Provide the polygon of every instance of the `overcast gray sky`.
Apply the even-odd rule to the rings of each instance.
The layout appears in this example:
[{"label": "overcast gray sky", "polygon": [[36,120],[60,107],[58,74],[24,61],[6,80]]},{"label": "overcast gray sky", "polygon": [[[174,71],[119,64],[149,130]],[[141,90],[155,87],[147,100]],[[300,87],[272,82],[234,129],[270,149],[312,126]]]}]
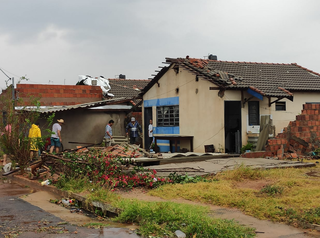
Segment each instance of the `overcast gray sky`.
[{"label": "overcast gray sky", "polygon": [[[76,84],[79,74],[88,74],[94,76],[102,75],[108,78],[113,78],[117,75],[124,74],[131,79],[148,79],[167,57],[191,57],[202,58],[210,54],[216,54],[220,60],[284,63],[297,63],[307,68],[320,73],[319,57],[320,53],[319,33],[320,25],[320,0],[171,0],[10,0],[0,0],[1,7],[0,22],[0,67],[11,77],[17,79],[22,76],[30,78],[30,83]],[[6,78],[0,71],[0,88],[4,88]]]}]

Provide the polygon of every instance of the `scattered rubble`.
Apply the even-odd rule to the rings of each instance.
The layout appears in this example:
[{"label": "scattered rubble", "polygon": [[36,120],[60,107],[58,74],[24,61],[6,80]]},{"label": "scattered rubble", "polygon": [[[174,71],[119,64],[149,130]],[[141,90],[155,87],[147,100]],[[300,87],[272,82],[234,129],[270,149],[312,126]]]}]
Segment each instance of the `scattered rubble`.
[{"label": "scattered rubble", "polygon": [[309,157],[315,156],[316,154],[312,155],[312,152],[316,150],[320,147],[320,104],[304,104],[301,114],[296,116],[296,120],[289,123],[288,127],[284,128],[283,132],[278,134],[275,138],[268,140],[268,144],[266,147],[266,152],[271,152],[272,156],[277,157],[280,159],[298,159],[303,157],[307,160],[306,156]]},{"label": "scattered rubble", "polygon": [[301,114],[296,116],[296,120],[290,122],[288,126],[280,133],[274,138],[269,139],[265,148],[267,151],[259,151],[248,153],[243,154],[242,157],[249,158],[262,158],[260,157],[278,159],[280,160],[287,159],[291,160],[296,159],[301,160],[319,159],[320,157],[317,152],[320,152],[320,104],[304,104]]},{"label": "scattered rubble", "polygon": [[123,143],[120,145],[117,144],[112,146],[106,147],[96,147],[84,148],[82,147],[76,151],[78,152],[85,153],[89,151],[90,150],[100,150],[101,152],[110,153],[113,157],[132,158],[139,158],[143,157],[152,158],[161,158],[162,155],[159,153],[150,153],[145,150],[134,144]]}]

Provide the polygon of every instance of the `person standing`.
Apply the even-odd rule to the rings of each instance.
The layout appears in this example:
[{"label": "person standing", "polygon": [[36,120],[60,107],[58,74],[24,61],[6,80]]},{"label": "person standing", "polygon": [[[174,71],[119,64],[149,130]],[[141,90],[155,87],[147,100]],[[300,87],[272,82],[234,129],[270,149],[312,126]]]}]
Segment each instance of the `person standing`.
[{"label": "person standing", "polygon": [[34,123],[36,124],[32,124],[31,128],[30,128],[28,137],[30,138],[30,160],[32,160],[34,156],[35,155],[37,154],[39,149],[37,145],[37,144],[41,138],[41,131],[39,127],[39,122]]},{"label": "person standing", "polygon": [[53,134],[51,136],[51,142],[50,153],[52,153],[54,148],[56,148],[56,153],[59,153],[59,149],[61,145],[62,141],[61,135],[61,131],[62,127],[60,127],[64,124],[64,120],[63,119],[59,119],[58,118],[57,123],[53,124],[52,130]]},{"label": "person standing", "polygon": [[[7,139],[8,140],[10,139],[12,128],[11,124],[7,124],[5,127],[5,132],[1,134],[3,135],[1,136],[5,136]],[[4,145],[3,148],[2,147],[4,153],[3,156],[3,166],[7,164],[7,159],[9,151],[8,150]],[[7,142],[6,144],[8,144]]]},{"label": "person standing", "polygon": [[105,146],[111,146],[113,141],[112,127],[114,123],[113,119],[112,121],[111,119],[107,125],[106,124],[105,133],[105,138],[104,136],[105,142]]},{"label": "person standing", "polygon": [[129,134],[128,132],[130,128],[130,145],[131,144],[135,144],[139,135],[138,134],[138,129],[141,133],[142,131],[141,127],[138,122],[137,123],[134,117],[133,118],[132,116],[131,121],[126,127],[126,135],[128,135]]},{"label": "person standing", "polygon": [[148,129],[148,134],[150,142],[150,147],[149,148],[151,149],[153,141],[153,128],[152,119],[150,119]]}]

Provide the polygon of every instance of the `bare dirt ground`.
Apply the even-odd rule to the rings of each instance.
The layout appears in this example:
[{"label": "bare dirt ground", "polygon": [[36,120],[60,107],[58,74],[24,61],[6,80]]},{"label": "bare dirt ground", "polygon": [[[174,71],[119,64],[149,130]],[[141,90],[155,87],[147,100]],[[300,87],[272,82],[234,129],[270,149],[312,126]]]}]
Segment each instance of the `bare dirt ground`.
[{"label": "bare dirt ground", "polygon": [[[166,200],[155,196],[148,195],[148,190],[142,189],[135,189],[131,191],[117,191],[117,194],[124,198],[130,199],[134,199],[146,201],[160,202],[169,201],[180,203],[183,203],[195,205],[208,206],[214,218],[233,219],[240,224],[247,226],[256,228],[257,236],[259,238],[295,238],[316,237],[320,237],[320,232],[309,230],[303,229],[299,229],[285,224],[275,223],[270,221],[262,220],[243,214],[240,210],[233,208],[229,208],[217,206],[190,201],[182,198]],[[262,180],[260,181],[255,181],[241,182],[236,185],[239,187],[246,188],[250,188],[254,189],[259,190],[264,186],[272,182],[268,180]]]},{"label": "bare dirt ground", "polygon": [[271,180],[256,180],[258,181],[251,180],[247,180],[249,181],[244,181],[236,183],[235,186],[238,188],[245,188],[257,190],[261,190],[264,187],[272,182]]}]

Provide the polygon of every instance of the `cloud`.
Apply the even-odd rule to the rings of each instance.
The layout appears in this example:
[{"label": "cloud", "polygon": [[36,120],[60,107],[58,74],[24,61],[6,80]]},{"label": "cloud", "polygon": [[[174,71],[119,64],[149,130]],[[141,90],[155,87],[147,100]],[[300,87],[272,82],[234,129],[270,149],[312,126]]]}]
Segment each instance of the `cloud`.
[{"label": "cloud", "polygon": [[[126,74],[128,78],[148,78],[166,57],[204,57],[210,53],[217,54],[219,59],[226,60],[269,62],[296,62],[303,66],[320,72],[317,62],[319,47],[318,41],[320,18],[317,10],[320,6],[320,2],[315,0],[304,1],[300,0],[242,0],[196,0],[123,0],[119,1],[105,0],[86,1],[82,0],[47,0],[34,0],[24,1],[2,1],[0,19],[0,67],[20,76],[27,74],[34,82],[45,83],[52,81],[56,84],[60,83],[75,84],[79,74],[102,75],[112,78],[121,73]],[[6,76],[0,74],[0,88]]]}]

